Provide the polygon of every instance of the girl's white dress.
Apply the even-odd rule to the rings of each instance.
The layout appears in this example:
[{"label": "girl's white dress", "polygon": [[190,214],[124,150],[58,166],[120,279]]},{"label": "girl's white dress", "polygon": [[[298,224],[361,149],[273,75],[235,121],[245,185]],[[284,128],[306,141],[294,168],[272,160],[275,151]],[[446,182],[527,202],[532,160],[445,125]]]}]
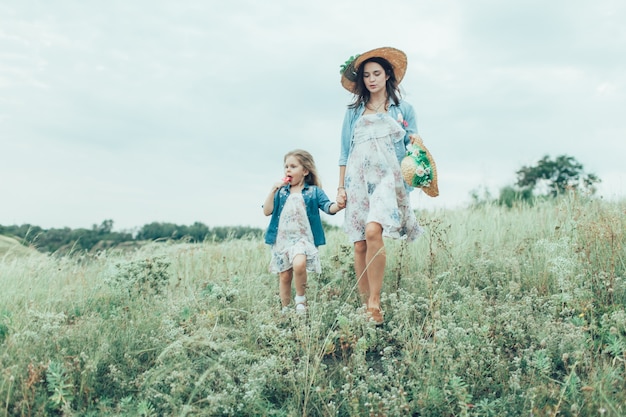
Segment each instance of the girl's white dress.
[{"label": "girl's white dress", "polygon": [[293,193],[288,196],[280,216],[276,240],[271,249],[272,257],[269,268],[271,273],[279,273],[287,270],[293,267],[293,260],[296,255],[303,254],[306,256],[306,270],[310,272],[321,273],[321,266],[318,250],[314,244],[314,239],[306,211],[306,207],[304,199],[301,193]]},{"label": "girl's white dress", "polygon": [[410,197],[405,187],[398,160],[394,148],[394,143],[404,139],[405,132],[393,118],[385,113],[362,115],[355,124],[353,142],[346,166],[345,187],[348,198],[345,213],[344,230],[353,242],[365,240],[365,224],[372,222],[380,223],[383,229],[383,236],[387,237],[414,240],[423,232],[410,205]]}]

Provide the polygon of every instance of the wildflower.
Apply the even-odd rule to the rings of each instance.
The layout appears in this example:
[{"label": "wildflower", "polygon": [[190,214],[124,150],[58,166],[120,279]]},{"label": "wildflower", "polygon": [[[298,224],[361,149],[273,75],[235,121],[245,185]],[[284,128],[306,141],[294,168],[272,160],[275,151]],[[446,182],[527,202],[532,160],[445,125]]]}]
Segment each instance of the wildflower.
[{"label": "wildflower", "polygon": [[408,123],[407,121],[403,119],[403,115],[400,113],[399,112],[397,120],[399,124],[403,126],[404,128],[408,127]]}]

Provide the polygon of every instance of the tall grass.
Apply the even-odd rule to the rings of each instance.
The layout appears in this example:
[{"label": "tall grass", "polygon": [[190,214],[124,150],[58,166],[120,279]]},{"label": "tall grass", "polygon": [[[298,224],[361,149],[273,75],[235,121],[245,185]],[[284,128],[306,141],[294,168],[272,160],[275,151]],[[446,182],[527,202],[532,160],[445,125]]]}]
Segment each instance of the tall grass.
[{"label": "tall grass", "polygon": [[341,231],[327,232],[328,245],[321,247],[323,274],[309,276],[309,315],[281,314],[277,277],[267,272],[270,249],[259,240],[234,240],[216,244],[154,243],[132,252],[107,252],[60,257],[12,251],[0,256],[0,416],[72,415],[264,416],[617,416],[626,415],[626,313],[625,256],[626,205],[566,198],[529,207],[503,208],[489,205],[463,210],[418,213],[427,232],[417,242],[387,241],[387,268],[383,297],[385,324],[377,327],[367,321],[356,290],[351,246]]}]

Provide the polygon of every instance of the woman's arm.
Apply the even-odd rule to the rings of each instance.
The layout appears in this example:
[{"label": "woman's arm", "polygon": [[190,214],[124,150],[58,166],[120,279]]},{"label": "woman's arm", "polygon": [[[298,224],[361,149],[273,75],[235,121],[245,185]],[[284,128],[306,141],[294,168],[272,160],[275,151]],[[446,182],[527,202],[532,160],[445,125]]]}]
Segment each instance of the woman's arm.
[{"label": "woman's arm", "polygon": [[344,186],[346,164],[350,151],[352,140],[354,125],[358,115],[362,113],[364,108],[364,104],[360,104],[356,109],[348,108],[344,116],[341,135],[341,149],[339,161],[339,177],[336,201],[339,209],[345,209],[347,202],[347,197]]},{"label": "woman's arm", "polygon": [[352,109],[348,108],[345,113],[342,126],[341,135],[339,165],[346,165],[350,149],[352,138],[353,130],[353,126],[356,112],[361,109]]},{"label": "woman's arm", "polygon": [[403,126],[406,132],[405,141],[405,145],[408,144],[408,140],[409,135],[417,133],[417,118],[414,109],[411,104],[407,102],[403,102],[401,109],[403,117],[406,122],[406,126]]},{"label": "woman's arm", "polygon": [[339,167],[339,177],[336,201],[340,210],[346,207],[347,197],[344,184],[345,176],[345,170],[346,168],[344,164]]}]

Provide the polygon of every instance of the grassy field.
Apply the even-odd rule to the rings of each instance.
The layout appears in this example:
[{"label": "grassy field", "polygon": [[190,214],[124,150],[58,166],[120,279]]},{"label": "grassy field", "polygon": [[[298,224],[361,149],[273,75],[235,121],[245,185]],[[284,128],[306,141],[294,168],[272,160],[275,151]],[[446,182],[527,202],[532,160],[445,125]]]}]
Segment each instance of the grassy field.
[{"label": "grassy field", "polygon": [[379,328],[366,321],[355,288],[351,246],[341,231],[327,232],[328,244],[321,248],[323,274],[310,276],[308,317],[280,313],[277,277],[267,272],[270,249],[259,240],[234,240],[223,243],[185,244],[154,243],[131,252],[112,251],[63,257],[42,254],[1,238],[0,249],[0,416],[592,416],[626,416],[626,204],[564,198],[528,207],[509,209],[488,205],[465,210],[418,213],[427,232],[416,243],[387,242],[388,265],[383,296],[386,323]]}]

